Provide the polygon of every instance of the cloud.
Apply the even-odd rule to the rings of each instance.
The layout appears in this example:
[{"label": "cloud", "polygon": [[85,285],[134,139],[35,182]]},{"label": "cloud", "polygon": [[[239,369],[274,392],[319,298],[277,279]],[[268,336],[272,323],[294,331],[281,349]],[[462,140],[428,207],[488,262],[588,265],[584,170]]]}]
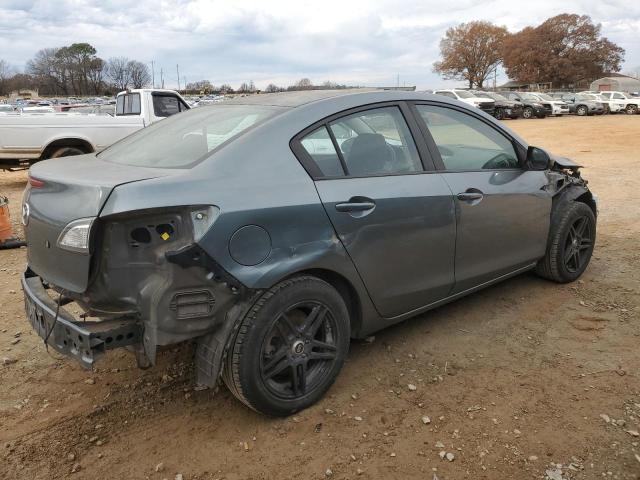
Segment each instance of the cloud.
[{"label": "cloud", "polygon": [[326,0],[322,2],[245,0],[241,3],[215,0],[111,0],[107,2],[94,0],[3,0],[0,4],[0,44],[5,46],[0,54],[12,64],[20,68],[41,48],[67,45],[74,42],[88,42],[96,47],[101,57],[126,56],[156,65],[156,79],[161,67],[167,87],[177,85],[176,64],[180,64],[180,75],[189,81],[208,79],[217,84],[228,83],[235,85],[252,79],[260,88],[271,82],[286,85],[302,77],[309,77],[315,82],[329,80],[352,84],[371,85],[395,84],[399,74],[400,82],[425,88],[447,84],[431,71],[439,53],[438,43],[447,28],[460,22],[481,19],[504,25],[513,31],[542,21],[549,16],[565,12],[588,14],[603,25],[603,34],[627,49],[627,70],[640,68],[640,7],[625,1],[610,0],[598,3],[582,0],[563,2],[544,0],[520,5],[506,0],[479,2],[472,0],[451,0],[447,2],[428,0],[376,0]]}]

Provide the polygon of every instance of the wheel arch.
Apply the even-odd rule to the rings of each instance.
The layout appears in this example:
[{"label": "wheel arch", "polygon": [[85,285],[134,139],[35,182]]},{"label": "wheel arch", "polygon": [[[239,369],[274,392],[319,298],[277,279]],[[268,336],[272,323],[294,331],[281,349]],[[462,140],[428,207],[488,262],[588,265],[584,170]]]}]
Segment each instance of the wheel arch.
[{"label": "wheel arch", "polygon": [[282,280],[294,277],[306,275],[317,277],[329,284],[339,292],[345,303],[349,312],[351,331],[351,337],[359,337],[362,329],[362,320],[363,316],[361,299],[354,285],[343,275],[332,270],[321,268],[309,268],[311,269],[302,270],[289,275]]},{"label": "wheel arch", "polygon": [[89,140],[79,137],[67,137],[55,139],[48,143],[44,149],[40,158],[45,159],[49,158],[52,153],[59,148],[68,147],[73,147],[81,149],[86,153],[91,153],[96,150]]}]

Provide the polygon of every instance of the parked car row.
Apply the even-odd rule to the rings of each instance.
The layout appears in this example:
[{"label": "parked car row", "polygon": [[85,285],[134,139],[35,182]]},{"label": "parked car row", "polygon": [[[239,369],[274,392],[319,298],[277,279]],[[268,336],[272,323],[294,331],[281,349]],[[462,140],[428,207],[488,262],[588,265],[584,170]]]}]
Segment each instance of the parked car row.
[{"label": "parked car row", "polygon": [[497,119],[536,118],[544,118],[548,116],[558,116],[573,114],[580,116],[597,115],[608,113],[620,113],[635,114],[640,111],[640,98],[616,91],[606,92],[581,92],[577,93],[563,92],[544,93],[540,92],[508,91],[492,92],[475,90],[449,89],[433,90],[433,93],[455,99],[476,107],[492,115]]}]

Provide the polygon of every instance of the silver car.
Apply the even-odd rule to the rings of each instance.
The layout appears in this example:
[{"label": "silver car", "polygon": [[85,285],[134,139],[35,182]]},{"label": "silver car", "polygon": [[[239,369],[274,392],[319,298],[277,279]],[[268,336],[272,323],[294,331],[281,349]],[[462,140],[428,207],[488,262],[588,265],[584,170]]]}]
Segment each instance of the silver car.
[{"label": "silver car", "polygon": [[[555,282],[572,282],[585,271],[595,244],[597,206],[576,164],[533,147],[483,111],[439,95],[405,92],[308,91],[296,93],[255,95],[181,113],[131,135],[100,153],[42,161],[31,168],[22,211],[28,245],[28,267],[22,279],[27,315],[33,327],[49,345],[89,368],[106,350],[127,347],[135,352],[140,367],[153,366],[159,347],[192,340],[196,343],[197,382],[213,387],[221,376],[237,398],[253,409],[271,415],[287,415],[313,404],[327,391],[341,369],[352,338],[359,338],[530,269]],[[75,318],[65,306],[74,301],[85,314]]]}]

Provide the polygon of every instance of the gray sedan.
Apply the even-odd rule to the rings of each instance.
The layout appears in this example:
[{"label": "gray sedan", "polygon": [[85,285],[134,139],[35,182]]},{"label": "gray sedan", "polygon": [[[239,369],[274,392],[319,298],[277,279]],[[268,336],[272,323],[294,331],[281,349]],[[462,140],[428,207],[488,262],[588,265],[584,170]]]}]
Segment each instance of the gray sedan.
[{"label": "gray sedan", "polygon": [[[221,376],[234,395],[251,408],[270,415],[288,415],[316,402],[333,383],[345,360],[351,338],[364,338],[373,332],[529,270],[556,282],[572,282],[586,270],[595,244],[597,204],[574,163],[531,146],[489,115],[458,101],[435,95],[410,92],[311,91],[296,93],[256,95],[181,113],[129,136],[101,153],[43,161],[31,167],[22,216],[28,242],[28,267],[22,279],[27,314],[32,326],[48,344],[89,368],[106,350],[125,347],[135,352],[140,368],[154,365],[159,347],[193,339],[196,344],[197,382],[213,387]],[[64,306],[73,302],[85,312],[79,319]]]}]

